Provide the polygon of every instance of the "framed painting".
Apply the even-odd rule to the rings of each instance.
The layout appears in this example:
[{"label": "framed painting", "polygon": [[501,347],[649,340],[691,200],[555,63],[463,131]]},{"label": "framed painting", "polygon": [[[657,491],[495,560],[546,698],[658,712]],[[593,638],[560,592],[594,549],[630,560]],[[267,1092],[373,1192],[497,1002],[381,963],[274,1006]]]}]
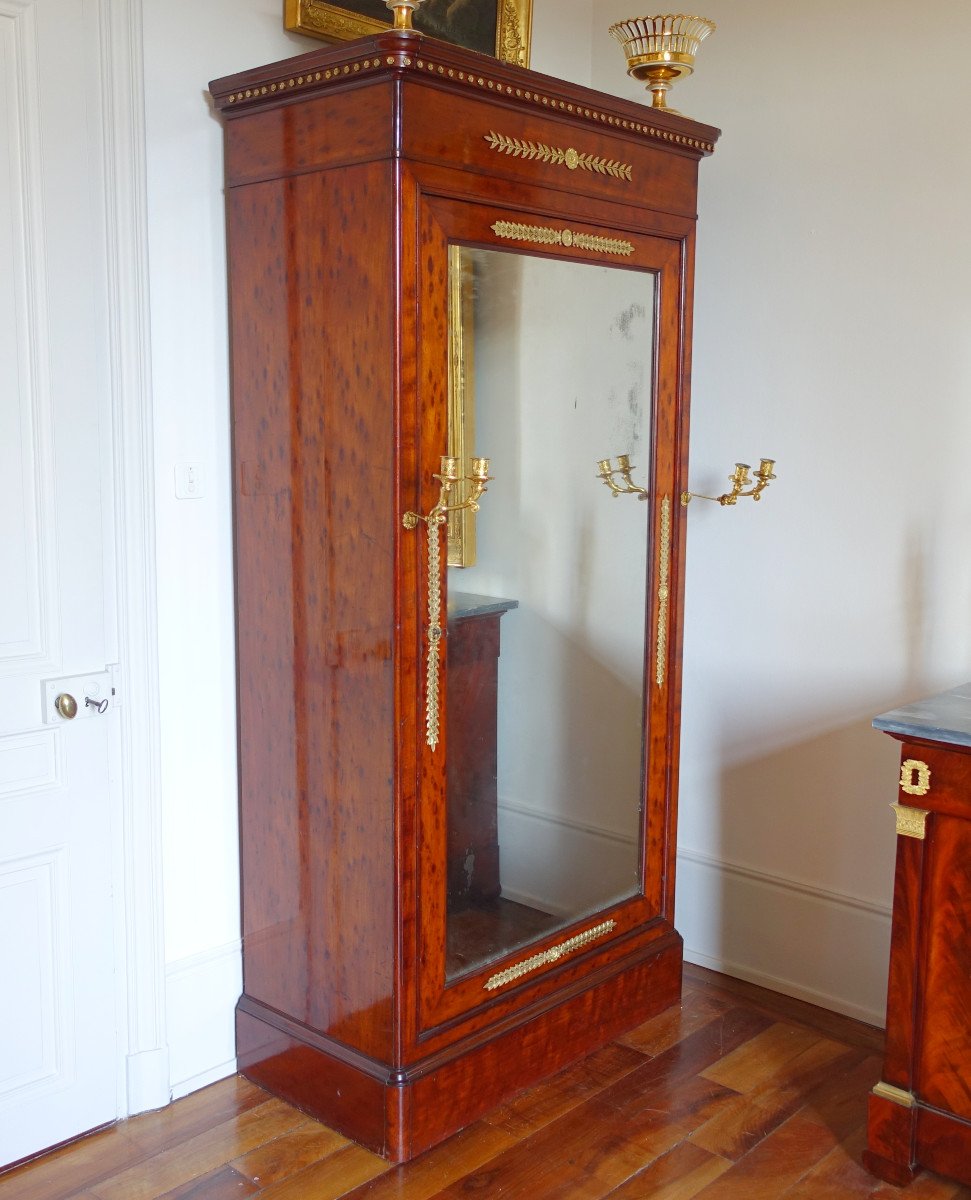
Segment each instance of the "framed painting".
[{"label": "framed painting", "polygon": [[[532,0],[427,0],[415,11],[413,21],[416,30],[460,46],[493,56],[501,61],[527,67],[529,63],[529,49]],[[343,0],[339,3],[330,3],[323,0],[285,0],[285,29],[334,42],[371,35],[391,27],[392,17],[383,0]]]}]

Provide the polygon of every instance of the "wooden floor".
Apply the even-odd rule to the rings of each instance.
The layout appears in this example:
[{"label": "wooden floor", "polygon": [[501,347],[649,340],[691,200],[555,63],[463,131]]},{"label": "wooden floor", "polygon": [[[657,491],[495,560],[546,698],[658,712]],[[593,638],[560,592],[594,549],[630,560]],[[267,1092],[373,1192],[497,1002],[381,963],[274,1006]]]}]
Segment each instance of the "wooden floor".
[{"label": "wooden floor", "polygon": [[277,1200],[501,1198],[505,1200],[690,1200],[840,1200],[862,1196],[878,1200],[971,1200],[971,1190],[926,1173],[902,1190],[870,1178],[860,1165],[867,1093],[879,1075],[880,1033],[854,1022],[690,966],[686,970],[684,1003],[501,1108],[408,1166],[395,1168],[238,1077],[218,1083],[155,1114],[139,1115],[0,1177],[0,1200],[226,1200],[250,1197]]}]

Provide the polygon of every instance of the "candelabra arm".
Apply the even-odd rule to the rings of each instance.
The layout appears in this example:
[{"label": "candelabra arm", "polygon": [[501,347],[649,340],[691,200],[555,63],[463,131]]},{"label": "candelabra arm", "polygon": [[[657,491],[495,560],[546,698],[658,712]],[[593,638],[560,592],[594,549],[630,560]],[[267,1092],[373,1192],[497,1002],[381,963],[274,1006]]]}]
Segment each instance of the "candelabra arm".
[{"label": "candelabra arm", "polygon": [[[633,468],[630,463],[628,455],[617,455],[617,467],[611,466],[611,459],[598,460],[598,476],[609,488],[613,496],[629,494],[637,495],[639,500],[646,500],[649,495],[648,489],[635,484],[632,477]],[[614,475],[620,475],[623,482],[623,487],[614,480]]]},{"label": "candelabra arm", "polygon": [[724,507],[734,506],[740,498],[751,498],[755,501],[760,501],[762,493],[772,480],[778,478],[773,472],[775,460],[762,458],[758,469],[754,473],[754,486],[749,487],[753,480],[748,473],[751,468],[746,464],[737,462],[734,473],[728,478],[732,485],[732,490],[717,497],[686,491],[681,494],[681,504],[686,507],[692,499],[704,499],[715,502]]}]

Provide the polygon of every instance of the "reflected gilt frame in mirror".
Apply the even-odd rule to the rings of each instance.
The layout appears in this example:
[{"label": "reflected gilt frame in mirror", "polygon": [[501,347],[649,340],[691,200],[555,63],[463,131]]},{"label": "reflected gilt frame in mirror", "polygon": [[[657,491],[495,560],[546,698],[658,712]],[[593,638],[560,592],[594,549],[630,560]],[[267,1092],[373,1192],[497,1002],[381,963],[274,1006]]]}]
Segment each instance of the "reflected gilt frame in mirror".
[{"label": "reflected gilt frame in mirror", "polygon": [[[474,346],[473,321],[473,293],[474,281],[472,265],[463,254],[461,245],[449,245],[449,290],[448,431],[447,454],[456,459],[464,471],[475,445]],[[448,513],[447,536],[447,566],[468,567],[476,564],[476,514],[473,510],[463,509]]]},{"label": "reflected gilt frame in mirror", "polygon": [[[457,45],[491,55],[501,61],[525,67],[529,66],[532,0],[476,0],[477,7],[486,10],[484,17],[469,25],[463,25],[449,14],[451,4],[446,0],[427,0],[414,15],[414,29]],[[330,42],[341,42],[384,32],[392,27],[392,19],[382,0],[344,0],[340,3],[329,3],[324,0],[284,0],[284,24],[286,29]]]}]

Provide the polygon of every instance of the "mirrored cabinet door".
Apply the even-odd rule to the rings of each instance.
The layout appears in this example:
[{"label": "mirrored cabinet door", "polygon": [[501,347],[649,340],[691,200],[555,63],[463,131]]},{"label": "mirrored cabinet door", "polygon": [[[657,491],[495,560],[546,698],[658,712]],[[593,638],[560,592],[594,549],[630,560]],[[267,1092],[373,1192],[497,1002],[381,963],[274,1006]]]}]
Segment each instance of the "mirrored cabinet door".
[{"label": "mirrored cabinet door", "polygon": [[446,754],[447,872],[447,981],[640,893],[644,750],[644,653],[650,529],[646,503],[618,503],[597,475],[596,460],[620,448],[628,454],[645,486],[649,485],[656,277],[652,272],[465,246],[451,247],[450,330],[460,330],[462,352],[453,376],[450,445],[487,450],[494,477],[478,513],[470,513],[450,545],[448,584]]}]

